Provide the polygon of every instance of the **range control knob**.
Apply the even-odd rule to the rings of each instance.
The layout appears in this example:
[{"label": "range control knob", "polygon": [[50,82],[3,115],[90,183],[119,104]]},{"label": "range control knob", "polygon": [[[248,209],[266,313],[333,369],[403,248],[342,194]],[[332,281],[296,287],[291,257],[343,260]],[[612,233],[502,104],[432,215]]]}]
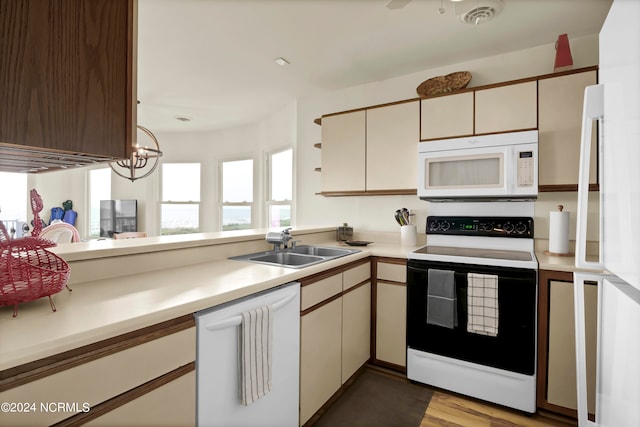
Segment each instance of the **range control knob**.
[{"label": "range control knob", "polygon": [[484,223],[481,228],[482,228],[483,231],[492,231],[494,227],[493,223]]},{"label": "range control knob", "polygon": [[429,230],[432,231],[436,231],[440,229],[440,224],[439,222],[434,220],[429,223]]},{"label": "range control knob", "polygon": [[440,225],[440,229],[443,231],[445,231],[449,230],[451,225],[450,225],[449,221],[442,221]]},{"label": "range control knob", "polygon": [[506,222],[503,227],[504,231],[508,233],[512,233],[513,232],[515,227],[512,223],[508,222]]},{"label": "range control knob", "polygon": [[519,234],[523,234],[528,231],[527,230],[528,228],[526,224],[522,222],[519,222],[515,227],[515,231]]}]

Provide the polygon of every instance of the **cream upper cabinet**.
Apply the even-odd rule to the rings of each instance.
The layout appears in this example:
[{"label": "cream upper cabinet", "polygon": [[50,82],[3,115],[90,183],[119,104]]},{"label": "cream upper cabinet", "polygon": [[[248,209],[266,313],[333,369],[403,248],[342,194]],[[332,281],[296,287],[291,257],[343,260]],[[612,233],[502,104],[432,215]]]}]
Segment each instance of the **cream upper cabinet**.
[{"label": "cream upper cabinet", "polygon": [[[577,185],[578,180],[582,114],[582,109],[585,87],[597,83],[597,75],[595,70],[586,72],[571,74],[539,80],[539,185]],[[590,183],[597,184],[597,146],[595,142],[597,132],[592,132],[590,179]]]},{"label": "cream upper cabinet", "polygon": [[417,165],[416,158],[419,139],[419,101],[408,102],[367,109],[366,122],[366,191],[409,189],[415,189],[417,180]]},{"label": "cream upper cabinet", "polygon": [[537,81],[508,85],[475,91],[475,134],[481,134],[512,131],[537,128]]},{"label": "cream upper cabinet", "polygon": [[424,140],[472,135],[474,131],[474,92],[466,92],[457,94],[425,99],[421,99],[420,126],[420,139]]},{"label": "cream upper cabinet", "polygon": [[365,147],[366,113],[364,109],[354,112],[324,116],[322,120],[322,135],[321,186],[322,192],[349,191],[365,191]]}]

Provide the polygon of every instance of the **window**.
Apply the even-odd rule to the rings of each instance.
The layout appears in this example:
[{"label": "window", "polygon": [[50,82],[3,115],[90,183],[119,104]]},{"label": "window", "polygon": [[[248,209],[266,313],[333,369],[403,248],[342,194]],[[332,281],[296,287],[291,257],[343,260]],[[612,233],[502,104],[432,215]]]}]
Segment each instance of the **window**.
[{"label": "window", "polygon": [[168,163],[162,165],[162,191],[161,214],[161,235],[196,233],[199,232],[200,202],[200,163]]},{"label": "window", "polygon": [[284,227],[291,226],[291,214],[293,198],[293,151],[291,147],[287,149],[270,153],[268,160],[268,178],[269,192],[267,204],[268,206],[268,223],[269,227]]},{"label": "window", "polygon": [[252,216],[254,184],[254,172],[253,174],[254,163],[253,159],[242,159],[244,160],[226,161],[222,162],[221,170],[222,200],[222,231],[232,230],[247,229],[252,228]]},{"label": "window", "polygon": [[100,200],[111,200],[111,168],[107,167],[108,168],[93,169],[89,171],[89,237],[98,238],[100,235]]},{"label": "window", "polygon": [[18,221],[23,221],[30,223],[33,218],[29,211],[29,218],[27,211],[28,202],[27,175],[22,173],[18,173],[0,172],[0,187],[2,190],[0,193],[0,221],[1,219],[10,234],[12,229],[16,231],[15,237],[20,237],[22,231],[18,225]]}]

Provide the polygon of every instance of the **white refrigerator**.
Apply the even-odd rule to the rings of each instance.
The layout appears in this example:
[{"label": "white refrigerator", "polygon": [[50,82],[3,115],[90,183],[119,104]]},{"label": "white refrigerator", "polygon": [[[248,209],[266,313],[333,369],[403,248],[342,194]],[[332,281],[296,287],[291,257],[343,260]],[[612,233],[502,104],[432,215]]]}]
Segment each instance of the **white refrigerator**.
[{"label": "white refrigerator", "polygon": [[[576,266],[585,269],[603,270],[603,274],[574,273],[578,407],[579,426],[640,427],[640,88],[640,0],[614,0],[599,36],[599,84],[587,88],[585,93],[579,185],[576,246]],[[584,281],[598,282],[598,331],[595,422],[589,420],[587,411],[585,337],[584,318]],[[598,262],[588,262],[586,258],[586,243],[589,154],[593,121],[597,121],[599,136],[599,219],[600,249]]]}]

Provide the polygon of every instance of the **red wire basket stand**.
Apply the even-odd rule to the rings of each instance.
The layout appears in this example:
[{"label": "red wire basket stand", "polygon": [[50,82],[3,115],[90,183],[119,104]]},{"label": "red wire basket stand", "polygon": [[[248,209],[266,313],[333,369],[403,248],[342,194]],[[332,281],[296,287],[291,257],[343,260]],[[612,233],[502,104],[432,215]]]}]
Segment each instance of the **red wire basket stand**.
[{"label": "red wire basket stand", "polygon": [[[19,303],[29,302],[47,296],[53,311],[57,311],[51,296],[64,288],[68,280],[70,272],[69,265],[60,257],[46,250],[47,247],[57,246],[53,241],[37,238],[37,227],[35,236],[15,239],[11,239],[3,223],[0,221],[0,306],[14,305],[13,317],[17,316]],[[40,219],[38,214],[42,207],[38,211],[34,211],[34,224],[39,224]],[[33,200],[41,197],[32,189],[32,208],[35,207]]]}]

